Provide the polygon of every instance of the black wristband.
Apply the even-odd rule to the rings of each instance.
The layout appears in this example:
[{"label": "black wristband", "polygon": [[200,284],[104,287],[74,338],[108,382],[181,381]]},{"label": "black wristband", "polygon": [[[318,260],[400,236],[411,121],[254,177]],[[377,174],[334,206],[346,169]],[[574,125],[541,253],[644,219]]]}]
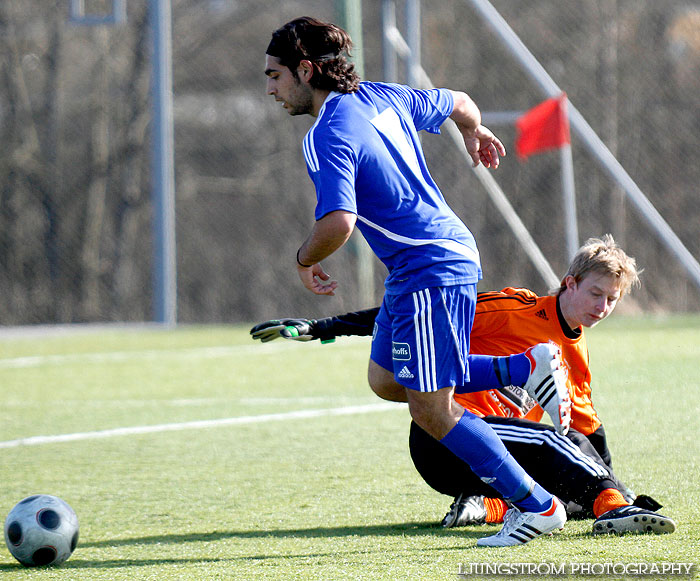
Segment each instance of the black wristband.
[{"label": "black wristband", "polygon": [[298,265],[304,268],[310,268],[314,265],[307,265],[302,263],[299,259],[299,255],[301,248],[299,248],[296,254],[296,261]]},{"label": "black wristband", "polygon": [[324,318],[312,321],[311,330],[311,334],[316,338],[320,339],[322,343],[335,341],[336,335],[333,326],[334,324],[333,317]]}]

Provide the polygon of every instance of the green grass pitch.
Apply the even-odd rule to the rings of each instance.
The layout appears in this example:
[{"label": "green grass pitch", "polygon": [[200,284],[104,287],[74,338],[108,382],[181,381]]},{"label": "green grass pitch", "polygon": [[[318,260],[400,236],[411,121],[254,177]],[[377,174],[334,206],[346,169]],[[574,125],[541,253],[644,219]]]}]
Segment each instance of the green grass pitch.
[{"label": "green grass pitch", "polygon": [[17,501],[35,492],[60,496],[76,510],[81,524],[81,540],[72,558],[61,567],[30,571],[16,563],[3,544],[0,548],[1,579],[133,580],[232,579],[455,579],[468,563],[691,563],[700,564],[700,317],[614,318],[587,333],[593,372],[594,401],[606,427],[617,473],[637,492],[653,495],[665,505],[661,512],[677,520],[677,533],[664,536],[591,537],[591,521],[571,521],[561,533],[513,549],[479,549],[474,541],[497,529],[486,526],[444,530],[437,526],[452,500],[429,489],[411,466],[407,444],[409,418],[406,408],[382,406],[366,385],[367,339],[339,339],[335,344],[253,343],[244,327],[187,327],[170,330],[120,328],[27,336],[0,332],[0,511],[3,519]]}]

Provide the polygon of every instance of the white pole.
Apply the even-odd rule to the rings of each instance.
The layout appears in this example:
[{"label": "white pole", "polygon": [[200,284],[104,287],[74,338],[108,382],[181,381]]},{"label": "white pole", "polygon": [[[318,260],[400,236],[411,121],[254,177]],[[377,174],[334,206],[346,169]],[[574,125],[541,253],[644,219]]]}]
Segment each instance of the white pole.
[{"label": "white pole", "polygon": [[398,32],[396,25],[396,9],[394,0],[382,0],[382,23],[383,39],[382,46],[384,81],[395,83],[398,79],[396,51],[394,46]]},{"label": "white pole", "polygon": [[151,0],[149,5],[153,47],[152,64],[152,184],[154,256],[153,272],[154,282],[153,294],[154,308],[154,320],[171,326],[176,324],[177,299],[176,292],[176,265],[174,176],[172,90],[171,21],[170,0]]},{"label": "white pole", "polygon": [[575,255],[579,247],[579,237],[577,221],[576,198],[574,182],[574,170],[571,144],[566,144],[560,147],[560,154],[561,177],[564,206],[564,210],[566,230],[566,240],[567,256],[570,262]]},{"label": "white pole", "polygon": [[410,50],[407,66],[407,85],[414,87],[418,87],[420,82],[421,60],[421,46],[420,41],[421,37],[420,18],[420,0],[406,0],[406,27],[407,43]]},{"label": "white pole", "polygon": [[[571,143],[566,143],[560,147],[560,156],[561,178],[565,220],[565,232],[567,253],[567,257],[570,261],[574,258],[579,246],[579,239],[575,189],[574,180],[574,169]],[[561,106],[563,110],[559,112],[564,118],[567,124],[569,123],[569,105],[568,98],[564,97],[561,101]]]}]

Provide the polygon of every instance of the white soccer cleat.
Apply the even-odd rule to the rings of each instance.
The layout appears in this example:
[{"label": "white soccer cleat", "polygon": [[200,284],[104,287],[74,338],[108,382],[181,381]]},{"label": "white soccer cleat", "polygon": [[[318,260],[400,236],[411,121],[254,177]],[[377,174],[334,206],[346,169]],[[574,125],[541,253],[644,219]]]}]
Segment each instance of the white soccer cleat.
[{"label": "white soccer cleat", "polygon": [[543,513],[522,512],[516,508],[509,509],[505,514],[503,527],[497,534],[477,540],[477,546],[486,547],[501,547],[522,545],[538,537],[563,528],[567,519],[564,507],[557,499],[553,499],[553,504],[551,508]]},{"label": "white soccer cleat", "polygon": [[557,432],[565,435],[569,429],[571,421],[571,403],[570,396],[566,382],[566,377],[562,366],[560,349],[554,345],[547,343],[540,343],[526,350],[525,354],[530,361],[531,369],[529,378],[523,387],[549,415]]}]

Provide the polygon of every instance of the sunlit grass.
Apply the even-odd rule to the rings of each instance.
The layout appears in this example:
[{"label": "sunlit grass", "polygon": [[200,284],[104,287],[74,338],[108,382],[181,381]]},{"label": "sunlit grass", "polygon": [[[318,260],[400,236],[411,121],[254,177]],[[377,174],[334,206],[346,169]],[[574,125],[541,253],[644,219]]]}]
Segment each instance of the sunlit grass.
[{"label": "sunlit grass", "polygon": [[[607,429],[618,475],[636,491],[653,495],[665,505],[663,511],[678,522],[678,532],[668,536],[591,537],[589,521],[570,522],[562,533],[513,549],[476,549],[475,539],[494,529],[479,527],[445,530],[437,526],[452,500],[431,490],[416,473],[407,454],[408,412],[402,408],[334,416],[305,417],[164,431],[0,448],[0,510],[4,516],[18,500],[37,491],[62,497],[74,507],[81,521],[81,541],[73,557],[59,569],[24,570],[3,547],[0,551],[0,574],[3,579],[436,579],[455,579],[461,563],[696,562],[700,533],[698,395],[697,367],[700,360],[700,318],[666,319],[614,319],[587,333],[594,377],[594,400]],[[244,328],[198,327],[167,331],[129,328],[41,337],[0,339],[0,443],[29,437],[91,432],[124,427],[149,426],[379,404],[366,385],[367,339],[340,339],[333,345],[285,343],[253,344]]]}]

